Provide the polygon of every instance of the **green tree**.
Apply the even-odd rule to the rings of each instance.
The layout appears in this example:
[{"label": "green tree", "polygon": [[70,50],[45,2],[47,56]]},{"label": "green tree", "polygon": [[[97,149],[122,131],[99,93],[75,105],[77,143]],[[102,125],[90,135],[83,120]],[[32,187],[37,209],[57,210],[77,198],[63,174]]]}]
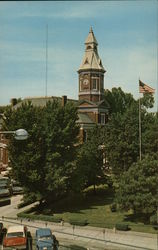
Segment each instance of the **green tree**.
[{"label": "green tree", "polygon": [[71,184],[71,175],[73,171],[73,163],[75,156],[75,147],[74,145],[77,139],[78,132],[78,128],[76,124],[77,114],[76,107],[69,103],[63,108],[56,100],[52,103],[48,102],[44,108],[34,107],[31,103],[23,104],[18,109],[8,109],[6,113],[5,128],[8,130],[15,130],[19,128],[24,128],[29,132],[29,137],[27,141],[17,141],[10,137],[9,151],[10,163],[13,170],[13,174],[22,185],[27,193],[35,196],[37,200],[48,200],[57,198],[70,190]]},{"label": "green tree", "polygon": [[112,90],[111,91],[107,89],[104,92],[104,99],[109,103],[110,107],[110,114],[115,113],[122,113],[126,112],[127,109],[135,102],[136,102],[133,97],[130,93],[125,93],[120,87],[118,88],[112,88]]},{"label": "green tree", "polygon": [[87,141],[81,145],[80,146],[78,150],[78,155],[77,166],[76,174],[77,184],[79,188],[83,189],[89,186],[93,185],[94,194],[96,191],[96,185],[103,183],[106,183],[107,179],[107,177],[104,171],[103,164],[103,152],[101,148],[103,141],[102,133],[102,129],[96,126],[95,128],[88,131],[87,136]]},{"label": "green tree", "polygon": [[131,209],[136,213],[143,213],[149,215],[149,216],[155,212],[156,212],[157,206],[158,192],[157,194],[158,180],[158,160],[157,156],[147,155],[146,155],[143,160],[133,164],[128,171],[123,174],[120,181],[120,185],[117,194],[116,193],[118,203],[119,203],[122,208],[127,210]]},{"label": "green tree", "polygon": [[121,172],[127,171],[128,169],[132,164],[132,163],[137,161],[139,154],[139,126],[138,111],[138,107],[136,103],[134,103],[130,108],[126,110],[123,114],[119,113],[115,113],[111,115],[111,119],[105,127],[105,141],[107,158],[110,165],[114,174],[116,174],[117,178],[123,173]]},{"label": "green tree", "polygon": [[[134,100],[132,96],[123,92],[120,88],[116,89],[113,89],[111,93],[112,99],[110,100],[112,104],[114,98],[114,106],[113,111],[110,116],[109,121],[105,127],[105,141],[107,157],[110,165],[114,173],[118,179],[121,174],[129,169],[131,165],[139,159],[139,101]],[[156,154],[157,146],[157,131],[158,126],[157,119],[155,114],[149,113],[147,109],[152,107],[154,100],[152,94],[146,94],[141,99],[141,125],[142,129],[141,133],[142,137],[142,155],[144,155],[148,152],[152,153],[155,152]],[[127,101],[129,97],[129,102]],[[110,99],[110,93],[109,96]]]}]

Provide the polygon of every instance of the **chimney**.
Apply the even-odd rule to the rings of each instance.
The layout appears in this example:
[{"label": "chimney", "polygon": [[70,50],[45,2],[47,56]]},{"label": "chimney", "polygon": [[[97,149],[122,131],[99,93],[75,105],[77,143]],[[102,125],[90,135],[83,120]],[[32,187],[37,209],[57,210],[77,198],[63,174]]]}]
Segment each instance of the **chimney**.
[{"label": "chimney", "polygon": [[62,107],[64,107],[66,105],[67,101],[67,96],[62,96]]}]

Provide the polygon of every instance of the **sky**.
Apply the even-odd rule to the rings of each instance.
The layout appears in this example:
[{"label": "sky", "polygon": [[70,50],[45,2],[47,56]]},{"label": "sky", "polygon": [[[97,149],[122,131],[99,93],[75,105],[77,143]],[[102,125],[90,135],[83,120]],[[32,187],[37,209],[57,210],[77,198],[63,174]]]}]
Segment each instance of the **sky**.
[{"label": "sky", "polygon": [[[104,88],[110,90],[114,87],[121,87],[124,92],[131,93],[137,99],[139,95],[138,85],[139,79],[156,90],[155,97],[155,105],[153,111],[157,110],[158,61],[158,0],[142,1],[0,1],[0,105],[9,105],[11,98],[20,98],[46,96],[61,96],[66,95],[70,98],[74,99],[78,99],[78,70],[83,58],[85,49],[84,43],[91,26],[98,43],[98,51],[104,67],[106,71],[104,79]],[[47,92],[46,89],[46,55],[47,25],[48,27],[48,38],[47,79]]]}]

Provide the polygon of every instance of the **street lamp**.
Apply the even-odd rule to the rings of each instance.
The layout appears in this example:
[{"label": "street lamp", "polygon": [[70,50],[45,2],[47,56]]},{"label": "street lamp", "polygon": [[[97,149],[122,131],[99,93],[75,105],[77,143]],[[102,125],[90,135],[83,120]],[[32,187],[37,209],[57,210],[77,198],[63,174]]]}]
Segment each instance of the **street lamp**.
[{"label": "street lamp", "polygon": [[28,132],[24,129],[19,129],[15,131],[0,131],[0,134],[13,134],[15,139],[18,140],[26,140],[28,137]]}]

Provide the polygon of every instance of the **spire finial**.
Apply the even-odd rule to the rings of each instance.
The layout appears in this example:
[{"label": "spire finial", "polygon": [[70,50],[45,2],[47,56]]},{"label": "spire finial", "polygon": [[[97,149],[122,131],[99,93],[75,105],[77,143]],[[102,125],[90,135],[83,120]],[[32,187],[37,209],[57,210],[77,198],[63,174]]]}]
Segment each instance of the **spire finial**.
[{"label": "spire finial", "polygon": [[93,33],[93,30],[91,25],[90,29],[90,33]]}]

